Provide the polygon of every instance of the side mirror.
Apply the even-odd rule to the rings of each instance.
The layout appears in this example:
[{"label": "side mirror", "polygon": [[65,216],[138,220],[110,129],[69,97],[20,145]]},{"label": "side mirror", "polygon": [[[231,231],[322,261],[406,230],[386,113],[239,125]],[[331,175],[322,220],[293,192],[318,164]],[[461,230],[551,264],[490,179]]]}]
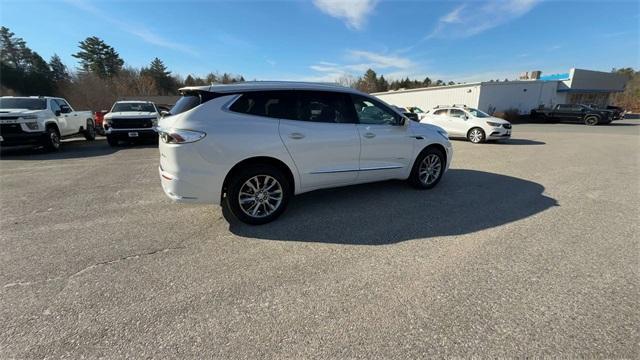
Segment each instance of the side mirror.
[{"label": "side mirror", "polygon": [[56,110],[55,112],[55,116],[61,116],[61,111],[60,110]]},{"label": "side mirror", "polygon": [[169,111],[162,110],[160,113],[161,117],[163,118],[171,115]]}]

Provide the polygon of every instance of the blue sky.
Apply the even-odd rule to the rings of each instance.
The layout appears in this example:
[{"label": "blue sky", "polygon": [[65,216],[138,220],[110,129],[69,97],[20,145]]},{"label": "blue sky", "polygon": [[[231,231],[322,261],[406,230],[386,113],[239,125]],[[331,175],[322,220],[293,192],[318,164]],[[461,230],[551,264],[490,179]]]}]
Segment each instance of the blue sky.
[{"label": "blue sky", "polygon": [[389,79],[403,77],[440,79],[467,82],[480,80],[514,78],[522,71],[541,70],[546,74],[564,72],[573,67],[608,71],[613,67],[640,67],[640,1],[543,1],[533,0],[447,1],[303,0],[259,1],[98,1],[80,0],[22,1],[0,0],[0,23],[26,40],[28,45],[47,59],[56,52],[70,68],[77,68],[77,61],[70,55],[77,51],[77,43],[88,36],[98,36],[117,49],[128,65],[140,67],[159,56],[174,73],[204,75],[211,71],[241,73],[246,79],[331,81],[342,76],[360,76],[369,66]]}]

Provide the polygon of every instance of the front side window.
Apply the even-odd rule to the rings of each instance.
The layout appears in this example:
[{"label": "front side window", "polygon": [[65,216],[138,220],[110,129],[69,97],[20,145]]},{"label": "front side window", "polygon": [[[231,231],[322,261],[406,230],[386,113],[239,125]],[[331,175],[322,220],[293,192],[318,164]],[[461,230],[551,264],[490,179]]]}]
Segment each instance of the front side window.
[{"label": "front side window", "polygon": [[156,112],[155,107],[150,103],[119,102],[119,103],[114,104],[112,112]]},{"label": "front side window", "polygon": [[394,112],[383,105],[371,99],[357,95],[353,95],[352,97],[359,123],[364,124],[389,125],[394,125],[399,123],[399,116]]},{"label": "front side window", "polygon": [[67,102],[65,100],[61,99],[56,99],[53,101],[57,102],[63,113],[67,113],[71,111],[71,109]]},{"label": "front side window", "polygon": [[480,110],[472,108],[468,108],[469,113],[475,117],[480,118],[486,118],[491,116],[487,114]]},{"label": "front side window", "polygon": [[451,109],[450,112],[450,116],[453,117],[460,118],[464,118],[466,115],[464,111],[457,109]]},{"label": "front side window", "polygon": [[351,108],[350,100],[347,94],[327,92],[305,91],[299,93],[300,105],[300,109],[299,120],[315,122],[338,123],[355,123],[355,116]]},{"label": "front side window", "polygon": [[294,120],[298,119],[298,103],[296,94],[288,91],[258,91],[245,93],[230,106],[229,110],[240,113],[259,116],[274,118],[290,119]]}]

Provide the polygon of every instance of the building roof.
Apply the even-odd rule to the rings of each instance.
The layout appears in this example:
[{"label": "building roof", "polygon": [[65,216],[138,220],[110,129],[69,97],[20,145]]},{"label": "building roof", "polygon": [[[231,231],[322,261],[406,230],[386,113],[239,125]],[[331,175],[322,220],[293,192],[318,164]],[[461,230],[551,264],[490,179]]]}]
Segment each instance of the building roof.
[{"label": "building roof", "polygon": [[240,82],[229,84],[216,84],[208,86],[192,86],[180,88],[180,91],[196,90],[222,93],[226,93],[261,90],[327,90],[361,94],[358,90],[332,83],[297,82],[291,81],[250,81],[246,82]]}]

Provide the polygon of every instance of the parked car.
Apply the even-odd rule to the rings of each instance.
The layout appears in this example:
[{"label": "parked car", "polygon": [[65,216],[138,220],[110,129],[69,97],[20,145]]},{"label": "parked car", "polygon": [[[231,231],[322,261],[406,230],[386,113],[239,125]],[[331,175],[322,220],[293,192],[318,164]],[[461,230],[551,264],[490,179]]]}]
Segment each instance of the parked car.
[{"label": "parked car", "polygon": [[607,124],[611,122],[613,117],[613,112],[608,110],[598,109],[594,109],[586,105],[580,104],[558,104],[551,108],[545,108],[535,109],[531,111],[531,117],[549,122],[556,121],[580,122],[591,126],[601,124]]},{"label": "parked car", "polygon": [[409,112],[413,113],[418,115],[419,120],[421,120],[425,118],[427,113],[418,107],[414,106],[413,107],[409,107],[407,108]]},{"label": "parked car", "polygon": [[471,108],[464,106],[439,106],[426,114],[421,123],[426,123],[433,124],[442,128],[452,137],[466,138],[473,143],[481,143],[490,140],[496,140],[509,139],[512,134],[512,127],[511,123],[503,119],[491,116],[477,109]]},{"label": "parked car", "polygon": [[61,139],[77,136],[83,136],[88,140],[94,140],[96,135],[94,120],[90,111],[75,111],[65,99],[53,97],[22,97],[2,96],[0,100],[0,146],[39,145],[50,151],[59,151]]},{"label": "parked car", "polygon": [[291,82],[246,82],[237,84],[188,87],[180,90],[182,96],[171,110],[171,115],[162,118],[159,125],[160,143],[160,177],[165,194],[177,202],[224,204],[237,219],[250,224],[262,224],[277,219],[293,195],[319,189],[391,179],[406,179],[418,189],[430,189],[439,182],[451,162],[452,148],[445,131],[437,127],[410,121],[383,102],[359,91],[335,85]]},{"label": "parked car", "polygon": [[105,114],[108,113],[108,110],[102,110],[100,111],[96,111],[94,114],[96,132],[103,137],[105,134],[103,123]]},{"label": "parked car", "polygon": [[160,115],[154,103],[146,101],[117,101],[113,106],[109,113],[104,116],[104,126],[108,144],[111,146],[117,146],[120,141],[138,141],[148,140],[158,141],[158,135],[155,128],[157,126]]},{"label": "parked car", "polygon": [[405,108],[400,107],[392,105],[393,108],[397,111],[405,116],[409,119],[414,121],[419,122],[419,118],[418,115],[409,111]]}]

